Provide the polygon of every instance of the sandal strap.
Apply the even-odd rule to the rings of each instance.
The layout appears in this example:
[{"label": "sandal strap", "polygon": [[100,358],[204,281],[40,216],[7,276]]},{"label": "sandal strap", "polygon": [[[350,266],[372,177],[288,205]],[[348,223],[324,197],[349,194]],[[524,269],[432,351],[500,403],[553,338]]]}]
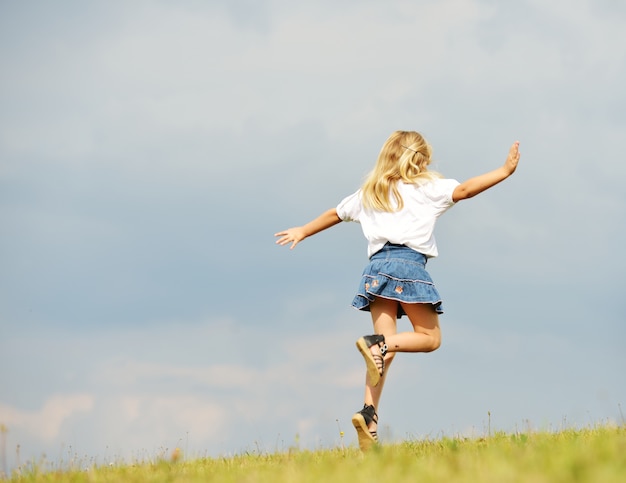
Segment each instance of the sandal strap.
[{"label": "sandal strap", "polygon": [[365,403],[363,409],[358,412],[363,415],[366,425],[370,426],[369,425],[372,421],[377,424],[378,424],[378,416],[373,405],[365,405]]},{"label": "sandal strap", "polygon": [[372,354],[372,357],[374,360],[381,376],[383,375],[385,367],[384,356],[376,354]]},{"label": "sandal strap", "polygon": [[378,345],[381,351],[382,356],[384,357],[388,351],[388,347],[386,343],[385,344],[385,339],[384,335],[380,334],[371,335],[363,336],[363,340],[364,339],[368,348],[372,347],[374,345]]}]

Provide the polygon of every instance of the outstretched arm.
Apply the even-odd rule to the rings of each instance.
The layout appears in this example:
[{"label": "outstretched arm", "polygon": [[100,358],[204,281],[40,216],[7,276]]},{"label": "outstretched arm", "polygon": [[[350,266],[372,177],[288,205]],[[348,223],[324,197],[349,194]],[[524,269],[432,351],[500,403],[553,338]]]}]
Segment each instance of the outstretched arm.
[{"label": "outstretched arm", "polygon": [[290,249],[293,249],[299,242],[308,237],[333,226],[343,221],[339,217],[335,208],[332,208],[323,213],[318,217],[303,226],[290,228],[286,230],[277,233],[274,235],[280,238],[275,242],[280,245],[285,245],[292,242]]},{"label": "outstretched arm", "polygon": [[470,198],[490,188],[512,175],[515,171],[520,157],[519,146],[519,141],[515,141],[511,147],[504,165],[497,169],[470,179],[462,183],[454,190],[452,198],[454,202]]}]

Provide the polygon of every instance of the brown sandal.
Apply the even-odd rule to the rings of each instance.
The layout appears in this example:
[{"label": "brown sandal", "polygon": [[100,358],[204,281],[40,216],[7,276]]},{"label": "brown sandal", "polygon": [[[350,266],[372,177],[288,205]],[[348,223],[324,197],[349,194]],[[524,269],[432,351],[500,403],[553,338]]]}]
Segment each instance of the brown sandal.
[{"label": "brown sandal", "polygon": [[[383,335],[376,334],[374,335],[363,336],[357,340],[356,345],[358,349],[364,357],[366,363],[368,374],[370,378],[370,382],[374,387],[378,384],[384,372],[385,363],[384,362],[384,357],[386,354],[388,349]],[[369,348],[374,345],[378,345],[380,349],[381,354],[372,354]]]},{"label": "brown sandal", "polygon": [[370,431],[368,427],[371,422],[378,423],[378,417],[373,405],[364,405],[363,409],[353,415],[352,422],[357,432],[359,446],[362,451],[370,450],[371,446],[378,443],[377,431]]}]

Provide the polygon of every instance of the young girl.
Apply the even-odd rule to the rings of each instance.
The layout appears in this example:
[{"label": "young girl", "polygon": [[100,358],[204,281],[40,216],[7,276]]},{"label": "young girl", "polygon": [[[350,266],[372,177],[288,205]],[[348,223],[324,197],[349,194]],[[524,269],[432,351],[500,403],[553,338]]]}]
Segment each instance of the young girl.
[{"label": "young girl", "polygon": [[[355,297],[352,303],[354,307],[371,313],[374,334],[359,338],[356,344],[364,358],[367,370],[364,403],[364,407],[353,416],[352,421],[357,433],[360,448],[364,451],[377,442],[378,406],[389,367],[396,352],[429,352],[440,347],[441,339],[438,316],[443,312],[441,298],[425,268],[428,259],[437,256],[438,252],[433,232],[437,218],[458,201],[473,197],[502,181],[515,172],[520,157],[519,142],[514,142],[503,165],[499,168],[461,183],[452,179],[444,179],[437,173],[427,170],[431,160],[431,147],[418,132],[395,131],[384,143],[375,166],[360,189],[304,226],[295,227],[276,233],[278,245],[291,244],[291,250],[304,239],[343,221],[354,221],[360,223],[368,244],[369,262],[365,268]],[[397,333],[396,320],[407,314],[414,331]]]}]

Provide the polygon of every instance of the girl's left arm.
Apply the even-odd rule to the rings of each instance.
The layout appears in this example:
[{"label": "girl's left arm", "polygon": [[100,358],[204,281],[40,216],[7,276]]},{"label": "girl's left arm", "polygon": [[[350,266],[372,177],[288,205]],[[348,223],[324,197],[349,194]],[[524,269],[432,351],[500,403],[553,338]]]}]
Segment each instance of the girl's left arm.
[{"label": "girl's left arm", "polygon": [[303,226],[289,228],[275,234],[276,237],[280,237],[275,244],[284,245],[292,242],[290,249],[292,249],[301,241],[308,237],[318,233],[339,223],[342,221],[337,214],[336,208],[333,208],[326,211],[316,218]]}]

